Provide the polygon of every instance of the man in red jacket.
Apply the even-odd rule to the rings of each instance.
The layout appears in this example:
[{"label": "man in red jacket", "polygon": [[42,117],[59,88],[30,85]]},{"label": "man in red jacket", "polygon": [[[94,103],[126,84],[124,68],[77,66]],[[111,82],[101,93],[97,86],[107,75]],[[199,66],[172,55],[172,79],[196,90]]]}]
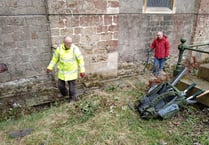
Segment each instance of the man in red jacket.
[{"label": "man in red jacket", "polygon": [[157,34],[157,38],[154,39],[150,47],[154,52],[154,62],[153,66],[154,64],[153,74],[156,76],[158,76],[163,69],[165,61],[166,61],[169,55],[169,52],[170,46],[169,42],[167,38],[163,33],[159,31]]}]

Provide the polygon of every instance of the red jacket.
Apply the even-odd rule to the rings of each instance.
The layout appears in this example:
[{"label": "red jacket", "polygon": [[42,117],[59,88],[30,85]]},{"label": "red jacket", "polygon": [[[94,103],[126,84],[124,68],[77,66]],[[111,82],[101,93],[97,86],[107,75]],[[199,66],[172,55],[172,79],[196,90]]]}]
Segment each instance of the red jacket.
[{"label": "red jacket", "polygon": [[153,41],[150,47],[153,51],[154,49],[154,57],[159,58],[157,59],[165,58],[169,56],[169,52],[170,46],[169,42],[166,36],[164,35],[162,39],[157,38],[153,40]]}]

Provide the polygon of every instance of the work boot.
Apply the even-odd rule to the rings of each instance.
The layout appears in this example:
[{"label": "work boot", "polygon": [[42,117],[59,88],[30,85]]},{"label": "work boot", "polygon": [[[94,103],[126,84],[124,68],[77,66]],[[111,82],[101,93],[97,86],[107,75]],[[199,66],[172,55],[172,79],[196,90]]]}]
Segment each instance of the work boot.
[{"label": "work boot", "polygon": [[78,101],[78,98],[75,96],[71,96],[70,98],[69,96],[69,101],[67,102],[74,102]]},{"label": "work boot", "polygon": [[159,72],[157,72],[153,73],[154,78],[155,77],[158,77],[159,76]]},{"label": "work boot", "polygon": [[166,74],[163,70],[159,72],[159,76],[161,76],[161,77],[165,75],[166,75]]}]

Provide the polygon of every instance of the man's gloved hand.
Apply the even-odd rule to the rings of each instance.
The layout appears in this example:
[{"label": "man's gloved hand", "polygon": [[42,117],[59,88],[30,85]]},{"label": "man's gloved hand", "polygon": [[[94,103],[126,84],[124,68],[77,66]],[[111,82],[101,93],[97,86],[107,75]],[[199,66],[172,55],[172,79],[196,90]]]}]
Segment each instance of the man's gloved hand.
[{"label": "man's gloved hand", "polygon": [[165,61],[167,61],[169,58],[170,57],[165,57]]},{"label": "man's gloved hand", "polygon": [[47,68],[46,71],[48,73],[52,71],[53,70],[51,70]]},{"label": "man's gloved hand", "polygon": [[80,72],[80,77],[83,78],[85,77],[85,73],[83,71],[81,74]]}]

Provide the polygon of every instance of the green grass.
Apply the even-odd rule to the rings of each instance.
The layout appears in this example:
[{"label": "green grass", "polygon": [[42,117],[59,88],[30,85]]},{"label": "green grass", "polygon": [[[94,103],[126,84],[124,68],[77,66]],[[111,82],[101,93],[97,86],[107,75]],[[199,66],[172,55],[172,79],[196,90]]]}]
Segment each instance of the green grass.
[{"label": "green grass", "polygon": [[[83,96],[81,100],[75,103],[65,103],[53,106],[45,110],[21,117],[17,119],[12,118],[5,121],[0,121],[0,135],[1,145],[42,145],[40,144],[49,145],[167,145],[191,145],[195,144],[202,145],[209,145],[209,126],[203,123],[203,120],[208,119],[208,116],[192,106],[187,106],[174,117],[167,120],[144,120],[140,118],[139,114],[128,107],[128,103],[132,103],[144,95],[146,84],[140,83],[137,79],[129,80],[124,79],[119,82],[108,83],[104,88],[94,91],[89,95]],[[35,130],[30,134],[21,138],[13,138],[9,137],[9,132],[16,130],[24,129],[26,128],[32,128]]]}]

